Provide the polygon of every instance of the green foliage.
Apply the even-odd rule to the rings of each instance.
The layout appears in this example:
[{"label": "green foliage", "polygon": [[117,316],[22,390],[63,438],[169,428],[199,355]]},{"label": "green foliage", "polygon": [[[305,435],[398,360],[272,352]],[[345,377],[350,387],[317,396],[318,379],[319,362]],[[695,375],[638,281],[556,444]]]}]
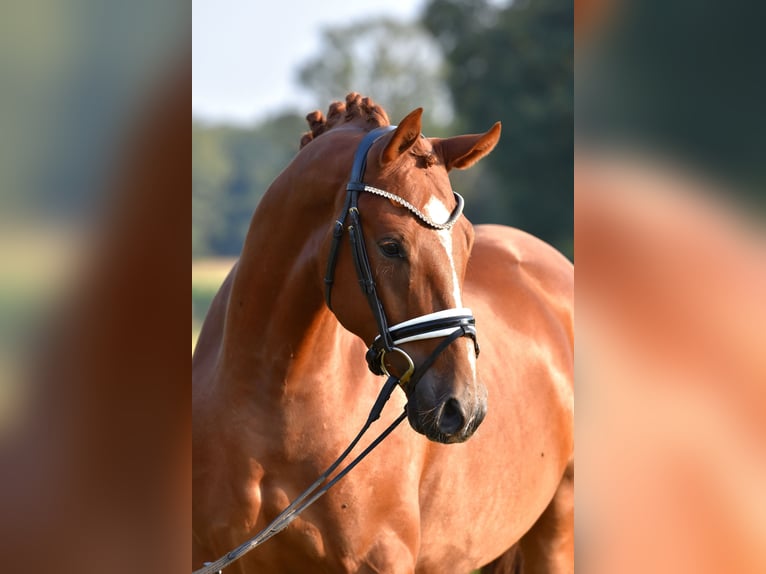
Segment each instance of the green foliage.
[{"label": "green foliage", "polygon": [[253,211],[270,184],[298,151],[300,136],[307,128],[304,118],[291,114],[286,114],[267,121],[253,128],[213,127],[193,122],[192,139],[192,257],[210,255],[239,255]]},{"label": "green foliage", "polygon": [[[424,107],[424,132],[431,136],[482,132],[501,119],[504,131],[496,151],[474,168],[451,175],[455,189],[466,197],[466,214],[474,223],[491,222],[513,225],[544,239],[572,258],[573,212],[573,4],[556,0],[525,0],[501,8],[484,0],[429,0],[420,23],[402,23],[383,18],[325,30],[319,53],[300,68],[299,79],[314,95],[318,108],[325,110],[330,102],[341,99],[350,91],[360,92],[384,106],[394,124],[416,107]],[[307,127],[302,116],[287,114],[250,128],[193,125],[193,255],[238,255],[257,201],[299,148],[300,135]]]},{"label": "green foliage", "polygon": [[444,82],[444,64],[441,49],[432,36],[418,23],[406,23],[384,18],[358,22],[352,25],[326,28],[322,33],[322,44],[317,56],[309,60],[299,70],[299,81],[315,95],[317,106],[324,110],[330,102],[343,98],[348,92],[355,91],[371,97],[385,108],[392,123],[396,123],[417,107],[424,107],[424,131],[432,135],[441,135],[453,116],[449,92]]},{"label": "green foliage", "polygon": [[763,110],[766,99],[766,83],[762,81],[764,45],[763,6],[759,3],[738,3],[735,10],[728,2],[665,2],[654,0],[624,3],[578,67],[578,136],[591,145],[626,148],[681,163],[701,176],[725,185],[727,197],[742,201],[754,213],[766,214],[766,115]]},{"label": "green foliage", "polygon": [[[425,108],[424,130],[431,135],[443,134],[452,114],[448,91],[443,80],[443,60],[439,46],[426,30],[417,24],[380,19],[345,27],[326,29],[323,35],[323,45],[317,57],[304,65],[300,71],[300,80],[315,94],[316,106],[325,111],[330,102],[344,98],[349,91],[357,91],[370,96],[387,110],[392,122],[396,122],[419,105]],[[239,254],[253,211],[264,192],[299,149],[300,136],[308,127],[302,115],[286,114],[249,128],[193,124],[193,195],[192,256],[196,258],[212,255],[230,256]]]},{"label": "green foliage", "polygon": [[493,7],[484,0],[431,0],[423,15],[423,22],[439,41],[449,62],[448,82],[457,115],[461,123],[475,131],[488,128],[494,121],[501,120],[504,128],[500,144],[485,161],[493,175],[491,183],[497,189],[485,190],[477,199],[473,219],[515,225],[547,241],[571,257],[573,228],[573,3],[556,0],[531,0],[513,3],[501,8]]}]

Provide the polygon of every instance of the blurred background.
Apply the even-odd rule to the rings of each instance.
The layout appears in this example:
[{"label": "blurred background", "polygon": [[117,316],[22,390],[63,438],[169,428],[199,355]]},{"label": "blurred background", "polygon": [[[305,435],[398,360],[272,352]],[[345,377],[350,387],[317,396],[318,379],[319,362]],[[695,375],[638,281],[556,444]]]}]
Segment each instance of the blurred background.
[{"label": "blurred background", "polygon": [[764,219],[766,204],[766,86],[763,81],[763,6],[747,2],[588,0],[576,3],[575,164],[576,338],[577,452],[576,525],[577,569],[596,574],[766,572],[766,352],[766,237]]},{"label": "blurred background", "polygon": [[[503,137],[497,150],[477,167],[454,178],[472,220],[505,222],[541,236],[572,258],[573,202],[577,237],[577,568],[597,573],[766,572],[766,480],[766,244],[763,221],[766,151],[763,8],[757,3],[578,0],[576,4],[546,0],[381,2],[266,5],[228,0],[193,2],[193,22],[187,2],[73,0],[67,3],[6,1],[0,21],[0,405],[0,563],[13,572],[172,572],[188,570],[189,479],[188,300],[188,221],[192,221],[193,327],[242,244],[242,235],[260,196],[297,150],[305,114],[355,90],[372,95],[397,121],[412,108],[424,106],[429,135],[480,132],[502,119]],[[46,376],[18,384],[21,366],[47,369]]]},{"label": "blurred background", "polygon": [[424,107],[424,133],[430,137],[484,132],[496,121],[503,121],[503,135],[495,151],[471,170],[451,174],[454,188],[466,198],[466,214],[473,223],[501,223],[521,228],[552,244],[569,257],[573,257],[572,173],[573,169],[573,3],[559,0],[508,1],[488,0],[405,0],[350,3],[333,0],[323,4],[320,13],[307,1],[293,3],[288,14],[277,4],[259,5],[237,0],[212,3],[195,0],[193,21],[192,242],[193,341],[211,299],[240,250],[253,212],[267,187],[298,151],[300,135],[308,129],[305,116],[356,90],[382,104],[394,124],[416,107]]},{"label": "blurred background", "polygon": [[183,2],[76,0],[65,2],[8,0],[0,9],[0,376],[0,563],[14,572],[176,572],[186,570],[188,547],[189,470],[188,315],[188,274],[189,171],[191,55],[190,41],[191,9]]},{"label": "blurred background", "polygon": [[76,0],[65,4],[44,1],[4,3],[0,26],[0,167],[0,434],[16,410],[22,365],[31,350],[39,349],[38,332],[84,271],[96,246],[104,243],[104,233],[114,222],[107,216],[117,208],[115,181],[126,160],[129,135],[139,128],[149,100],[157,96],[158,86],[175,72],[181,60],[179,54],[188,49],[189,20],[174,3],[133,2],[129,4]]}]

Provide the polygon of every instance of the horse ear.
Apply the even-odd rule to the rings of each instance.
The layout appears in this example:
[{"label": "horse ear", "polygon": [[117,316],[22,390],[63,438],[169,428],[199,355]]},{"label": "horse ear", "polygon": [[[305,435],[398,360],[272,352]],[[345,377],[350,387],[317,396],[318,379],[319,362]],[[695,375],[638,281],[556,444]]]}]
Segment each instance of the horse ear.
[{"label": "horse ear", "polygon": [[423,108],[417,108],[408,114],[400,123],[394,132],[390,140],[381,154],[381,162],[384,166],[394,160],[413,146],[420,136],[421,132],[421,119]]},{"label": "horse ear", "polygon": [[447,172],[453,168],[462,169],[469,168],[493,150],[499,140],[501,129],[501,123],[497,121],[487,133],[457,136],[440,140],[439,145]]}]

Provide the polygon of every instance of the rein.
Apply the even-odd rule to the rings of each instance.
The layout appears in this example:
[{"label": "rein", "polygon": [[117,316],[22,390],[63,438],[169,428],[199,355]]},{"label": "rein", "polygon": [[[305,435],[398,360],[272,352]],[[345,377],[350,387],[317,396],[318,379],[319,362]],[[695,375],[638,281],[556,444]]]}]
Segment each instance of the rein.
[{"label": "rein", "polygon": [[[463,198],[453,191],[458,205],[445,223],[434,222],[414,206],[399,196],[363,183],[368,151],[377,139],[396,128],[396,126],[384,126],[372,130],[362,139],[355,153],[351,176],[343,209],[333,228],[333,238],[324,281],[326,305],[332,310],[331,295],[340,242],[347,228],[349,234],[352,256],[359,283],[367,299],[378,327],[379,334],[370,346],[366,354],[367,365],[374,374],[388,376],[362,428],[342,454],[302,493],[267,526],[252,538],[214,562],[207,563],[192,574],[213,574],[218,572],[286,528],[296,517],[324,494],[359,463],[407,417],[407,409],[358,455],[330,480],[322,486],[345,460],[374,421],[379,418],[383,408],[398,384],[405,388],[411,382],[410,390],[433,364],[441,353],[454,341],[463,336],[472,337],[477,357],[479,353],[474,318],[470,309],[464,308],[448,309],[420,316],[389,327],[383,304],[378,295],[362,233],[358,202],[359,192],[366,192],[392,200],[405,207],[427,226],[439,230],[450,230],[461,215],[464,203]],[[444,338],[422,363],[416,366],[410,355],[396,345],[434,338]],[[385,356],[398,353],[406,362],[407,368],[403,375],[389,374]]]},{"label": "rein", "polygon": [[193,574],[214,574],[239,559],[247,553],[268,540],[283,530],[302,512],[317,500],[349,472],[397,427],[406,417],[406,410],[392,423],[363,451],[321,488],[320,487],[340,465],[347,457],[373,422],[379,418],[384,406],[399,382],[396,377],[389,377],[380,392],[369,414],[365,424],[350,444],[338,458],[302,493],[269,524],[252,538],[239,546],[214,562],[205,563],[203,567],[193,572]]}]

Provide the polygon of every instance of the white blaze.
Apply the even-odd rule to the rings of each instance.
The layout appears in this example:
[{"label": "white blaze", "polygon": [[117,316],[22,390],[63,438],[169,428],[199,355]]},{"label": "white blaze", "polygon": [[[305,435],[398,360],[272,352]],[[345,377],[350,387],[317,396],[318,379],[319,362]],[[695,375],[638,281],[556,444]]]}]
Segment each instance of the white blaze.
[{"label": "white blaze", "polygon": [[[463,307],[461,293],[456,269],[454,260],[451,230],[436,230],[441,244],[445,250],[450,267],[452,284],[451,289],[453,297],[453,307],[458,308]],[[451,213],[444,204],[435,197],[431,197],[425,206],[424,210],[427,216],[433,221],[441,223],[446,221],[450,218]],[[468,349],[468,356],[475,381],[476,375],[476,360],[473,340],[469,338],[465,338]]]},{"label": "white blaze", "polygon": [[[451,289],[453,297],[453,306],[457,308],[462,307],[462,301],[456,269],[454,261],[451,230],[436,230],[441,244],[444,248],[450,265],[452,284]],[[435,197],[431,197],[425,207],[425,213],[432,221],[439,222],[444,222],[448,220],[451,214],[445,205]]]},{"label": "white blaze", "polygon": [[[456,269],[454,260],[451,230],[436,230],[441,244],[444,247],[450,267],[452,284],[451,289],[453,297],[453,307],[458,308],[463,307],[461,293]],[[444,222],[448,220],[451,213],[444,204],[435,197],[431,197],[425,206],[424,210],[426,214],[432,221],[439,222]],[[474,381],[476,378],[476,360],[473,340],[466,337],[465,340],[469,348],[468,352],[469,362],[473,371]]]}]

